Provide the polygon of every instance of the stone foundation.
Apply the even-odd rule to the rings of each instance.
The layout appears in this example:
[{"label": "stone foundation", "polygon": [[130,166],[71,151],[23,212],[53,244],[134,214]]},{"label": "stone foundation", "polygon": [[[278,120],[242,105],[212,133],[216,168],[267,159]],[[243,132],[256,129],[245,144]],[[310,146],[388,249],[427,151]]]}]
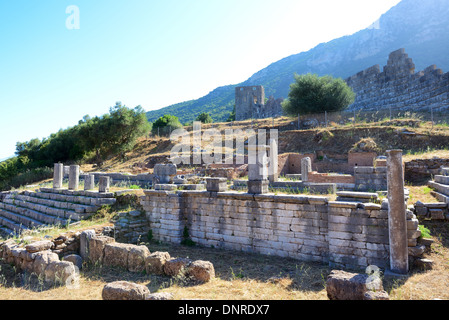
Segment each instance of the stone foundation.
[{"label": "stone foundation", "polygon": [[[388,208],[379,204],[350,202],[329,202],[327,198],[318,196],[286,195],[256,195],[233,192],[215,193],[192,191],[170,192],[147,190],[141,202],[145,210],[155,240],[176,243],[181,243],[187,236],[198,245],[293,258],[305,261],[313,261],[325,263],[343,268],[364,268],[369,265],[389,266]],[[409,236],[409,246],[416,246],[416,240],[420,234],[413,214],[409,212],[408,218]]]}]

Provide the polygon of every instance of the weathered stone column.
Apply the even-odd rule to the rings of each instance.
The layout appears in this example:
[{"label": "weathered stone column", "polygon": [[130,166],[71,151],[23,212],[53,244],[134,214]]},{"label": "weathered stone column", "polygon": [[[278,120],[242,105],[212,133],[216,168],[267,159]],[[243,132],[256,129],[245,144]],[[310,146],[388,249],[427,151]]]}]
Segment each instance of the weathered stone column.
[{"label": "weathered stone column", "polygon": [[92,174],[88,174],[85,176],[84,185],[84,190],[93,190],[95,186],[95,176]]},{"label": "weathered stone column", "polygon": [[307,182],[308,180],[308,173],[312,171],[312,167],[311,158],[309,157],[304,157],[306,158],[301,159],[301,179],[303,182]]},{"label": "weathered stone column", "polygon": [[268,179],[270,183],[277,182],[278,180],[278,146],[276,140],[277,139],[270,139],[269,142],[269,162],[268,175]]},{"label": "weathered stone column", "polygon": [[55,163],[54,166],[53,189],[58,189],[62,188],[63,183],[64,169],[64,165],[61,163]]},{"label": "weathered stone column", "polygon": [[72,165],[70,166],[69,177],[69,184],[68,189],[71,190],[78,190],[79,184],[79,172],[80,168],[79,165]]},{"label": "weathered stone column", "polygon": [[387,175],[388,197],[389,236],[390,258],[390,267],[392,272],[400,274],[407,274],[409,269],[408,260],[407,222],[406,221],[406,209],[404,189],[404,178],[402,158],[402,150],[389,150],[387,153]]},{"label": "weathered stone column", "polygon": [[104,193],[109,192],[110,184],[110,180],[108,176],[101,176],[99,179],[99,191],[100,193]]},{"label": "weathered stone column", "polygon": [[261,194],[268,193],[269,189],[268,172],[268,158],[266,154],[268,146],[264,145],[258,146],[248,146],[248,150],[256,153],[255,163],[248,163],[248,193],[255,194]]}]

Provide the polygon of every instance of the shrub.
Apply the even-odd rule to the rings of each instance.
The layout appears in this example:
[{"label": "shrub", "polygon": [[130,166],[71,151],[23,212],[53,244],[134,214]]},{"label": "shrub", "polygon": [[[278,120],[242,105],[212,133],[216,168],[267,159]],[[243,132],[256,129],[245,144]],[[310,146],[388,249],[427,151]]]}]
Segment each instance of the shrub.
[{"label": "shrub", "polygon": [[300,75],[295,74],[295,82],[290,85],[290,91],[287,99],[283,102],[282,107],[284,111],[287,115],[297,116],[299,114],[322,113],[326,111],[339,111],[344,109],[354,102],[355,95],[351,88],[346,83],[342,78],[334,78],[330,76],[319,77],[317,74],[310,74]]}]

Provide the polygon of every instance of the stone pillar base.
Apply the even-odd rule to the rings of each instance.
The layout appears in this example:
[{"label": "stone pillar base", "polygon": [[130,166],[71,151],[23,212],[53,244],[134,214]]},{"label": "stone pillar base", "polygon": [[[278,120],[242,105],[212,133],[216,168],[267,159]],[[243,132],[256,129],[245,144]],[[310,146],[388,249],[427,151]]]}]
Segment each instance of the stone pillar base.
[{"label": "stone pillar base", "polygon": [[228,189],[227,184],[227,179],[225,178],[210,178],[206,179],[206,187],[207,191],[212,192],[224,192]]},{"label": "stone pillar base", "polygon": [[248,193],[253,194],[264,194],[269,192],[269,181],[267,180],[262,180],[258,181],[248,181]]}]

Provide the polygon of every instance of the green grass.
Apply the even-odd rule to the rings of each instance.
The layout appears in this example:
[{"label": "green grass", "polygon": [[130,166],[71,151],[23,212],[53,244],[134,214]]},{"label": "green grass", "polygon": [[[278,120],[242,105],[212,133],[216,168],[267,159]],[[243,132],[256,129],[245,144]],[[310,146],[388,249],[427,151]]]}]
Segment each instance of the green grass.
[{"label": "green grass", "polygon": [[419,225],[419,229],[421,232],[421,238],[429,238],[431,237],[430,230],[424,226],[423,225]]}]

